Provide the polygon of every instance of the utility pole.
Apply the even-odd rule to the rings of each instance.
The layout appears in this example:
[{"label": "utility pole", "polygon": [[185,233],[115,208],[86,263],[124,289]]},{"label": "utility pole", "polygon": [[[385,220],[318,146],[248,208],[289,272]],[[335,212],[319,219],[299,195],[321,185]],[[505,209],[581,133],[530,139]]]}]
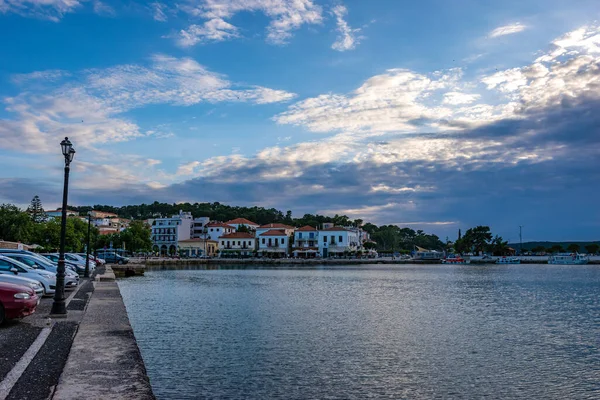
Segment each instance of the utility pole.
[{"label": "utility pole", "polygon": [[522,225],[519,225],[519,232],[520,242],[519,255],[522,255]]}]

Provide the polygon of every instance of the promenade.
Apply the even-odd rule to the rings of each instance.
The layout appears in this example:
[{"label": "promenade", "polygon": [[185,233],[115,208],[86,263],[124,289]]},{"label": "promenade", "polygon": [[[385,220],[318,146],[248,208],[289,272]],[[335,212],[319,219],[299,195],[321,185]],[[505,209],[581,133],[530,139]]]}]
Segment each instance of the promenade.
[{"label": "promenade", "polygon": [[43,298],[34,314],[21,320],[10,321],[0,328],[0,400],[13,399],[41,400],[46,399],[150,399],[154,398],[122,299],[112,271],[99,267],[91,280],[82,280],[79,288],[67,294],[68,318],[54,319],[48,318],[53,298]]}]

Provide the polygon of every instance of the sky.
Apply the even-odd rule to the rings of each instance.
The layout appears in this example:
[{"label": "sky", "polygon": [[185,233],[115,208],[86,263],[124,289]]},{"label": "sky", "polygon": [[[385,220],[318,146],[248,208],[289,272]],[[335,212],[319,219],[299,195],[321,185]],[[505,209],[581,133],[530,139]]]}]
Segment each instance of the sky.
[{"label": "sky", "polygon": [[39,195],[46,209],[60,206],[64,165],[59,142],[68,135],[77,152],[71,167],[69,205],[204,202],[275,207],[299,217],[305,213],[342,214],[379,224],[397,224],[455,239],[459,229],[485,224],[509,241],[518,241],[519,225],[523,226],[523,240],[600,240],[600,6],[596,0],[412,1],[380,0],[184,0],[178,1],[0,0],[0,201],[26,206],[34,195]]}]

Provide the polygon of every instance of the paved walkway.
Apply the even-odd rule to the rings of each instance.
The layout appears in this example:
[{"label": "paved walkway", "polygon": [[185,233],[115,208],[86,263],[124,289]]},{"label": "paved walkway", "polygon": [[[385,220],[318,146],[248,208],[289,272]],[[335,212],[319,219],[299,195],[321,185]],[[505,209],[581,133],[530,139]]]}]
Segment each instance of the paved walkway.
[{"label": "paved walkway", "polygon": [[43,298],[35,314],[22,320],[10,321],[0,328],[0,400],[11,399],[41,400],[54,399],[154,399],[144,366],[114,275],[108,271],[103,276],[107,280],[83,281],[78,291],[70,294],[68,308],[68,318],[51,320],[47,318],[52,302],[51,298]]}]

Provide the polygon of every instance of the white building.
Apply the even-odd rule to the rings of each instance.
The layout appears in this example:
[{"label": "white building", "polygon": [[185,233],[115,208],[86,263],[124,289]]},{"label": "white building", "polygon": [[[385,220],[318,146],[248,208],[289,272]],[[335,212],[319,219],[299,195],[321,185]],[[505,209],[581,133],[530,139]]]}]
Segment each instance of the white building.
[{"label": "white building", "polygon": [[236,229],[228,225],[221,222],[211,222],[205,225],[206,229],[207,237],[211,240],[219,240],[220,236],[236,232]]},{"label": "white building", "polygon": [[169,218],[158,218],[154,220],[151,229],[151,238],[153,242],[153,251],[163,254],[175,254],[177,250],[178,242],[182,240],[186,240],[191,238],[193,219],[191,213],[179,211],[180,213]]},{"label": "white building", "polygon": [[259,228],[259,224],[253,222],[247,219],[243,218],[237,218],[226,222],[224,223],[235,228],[237,232],[242,224],[243,225],[249,228],[249,230],[254,231],[258,228]]},{"label": "white building", "polygon": [[261,234],[268,231],[273,229],[282,230],[286,233],[287,236],[290,236],[294,234],[295,228],[291,226],[279,223],[269,223],[271,224],[262,225],[257,228],[256,229],[256,235],[257,237]]},{"label": "white building", "polygon": [[345,253],[355,251],[361,249],[360,236],[358,230],[352,230],[341,227],[332,227],[325,229],[318,231],[319,237],[318,244],[319,252],[322,257],[337,256],[342,255]]},{"label": "white building", "polygon": [[218,244],[220,257],[239,256],[252,256],[255,250],[255,238],[253,234],[244,232],[236,232],[222,235],[218,239]]},{"label": "white building", "polygon": [[206,231],[206,227],[210,222],[210,218],[208,217],[198,217],[200,218],[196,218],[193,220],[192,233],[192,238],[196,239],[200,239],[200,238],[204,239],[204,234]]},{"label": "white building", "polygon": [[294,241],[292,249],[292,252],[295,257],[308,258],[314,258],[319,252],[319,244],[318,242],[319,234],[318,230],[314,227],[308,225],[303,227],[296,229],[294,235]]},{"label": "white building", "polygon": [[289,237],[284,230],[272,229],[261,233],[257,236],[258,244],[258,252],[260,256],[267,256],[279,258],[289,256]]}]

